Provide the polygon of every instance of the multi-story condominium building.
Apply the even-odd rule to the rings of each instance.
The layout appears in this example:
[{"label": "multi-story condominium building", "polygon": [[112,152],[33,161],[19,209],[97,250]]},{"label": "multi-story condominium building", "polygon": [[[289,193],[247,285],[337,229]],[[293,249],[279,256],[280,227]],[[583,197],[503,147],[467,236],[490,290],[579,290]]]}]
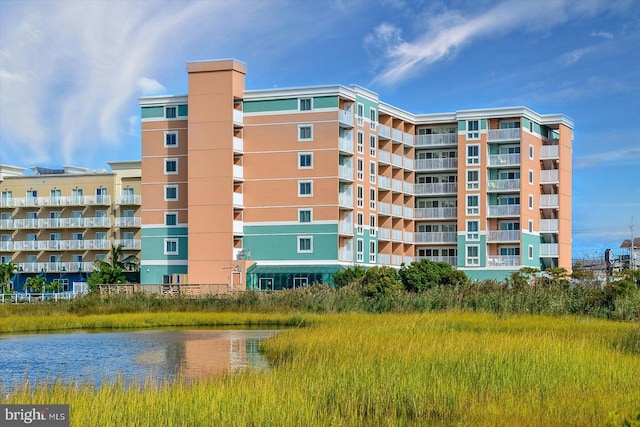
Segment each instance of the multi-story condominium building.
[{"label": "multi-story condominium building", "polygon": [[22,291],[27,276],[41,275],[46,277],[47,282],[58,280],[67,291],[74,281],[86,281],[87,275],[93,271],[95,260],[106,260],[112,245],[124,244],[124,254],[140,257],[141,241],[141,221],[140,217],[141,201],[141,161],[108,162],[112,172],[67,166],[62,169],[32,168],[31,174],[24,168],[0,164],[0,263],[14,262],[18,267],[18,273],[14,280],[14,290]]},{"label": "multi-story condominium building", "polygon": [[571,268],[571,173],[572,120],[563,115],[542,115],[523,107],[495,108],[432,114],[413,114],[381,101],[376,93],[358,86],[316,86],[280,89],[245,90],[246,65],[234,60],[188,62],[188,95],[140,98],[142,129],[142,283],[226,284],[235,288],[276,289],[330,281],[332,273],[351,264],[397,266],[425,258],[449,263],[476,279],[504,277],[523,266]]}]

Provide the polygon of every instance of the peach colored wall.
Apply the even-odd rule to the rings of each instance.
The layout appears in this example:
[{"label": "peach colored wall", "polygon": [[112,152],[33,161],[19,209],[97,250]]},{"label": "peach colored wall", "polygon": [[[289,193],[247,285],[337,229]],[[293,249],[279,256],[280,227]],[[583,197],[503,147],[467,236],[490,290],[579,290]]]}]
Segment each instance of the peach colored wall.
[{"label": "peach colored wall", "polygon": [[559,242],[559,259],[558,257],[559,267],[563,267],[569,271],[572,271],[572,138],[573,130],[561,124],[559,128],[560,137],[559,146],[559,205],[558,218],[559,232],[558,236]]},{"label": "peach colored wall", "polygon": [[[535,233],[539,231],[540,223],[540,201],[542,192],[539,182],[541,169],[539,156],[542,143],[541,138],[521,130],[521,150],[520,157],[521,161],[520,172],[521,193],[520,196],[521,211],[520,224],[521,229],[528,230],[528,221],[532,220]],[[528,196],[533,194],[533,209],[528,209]],[[534,156],[533,160],[529,158],[529,145],[534,145]],[[533,171],[533,184],[529,185],[529,170]]]}]

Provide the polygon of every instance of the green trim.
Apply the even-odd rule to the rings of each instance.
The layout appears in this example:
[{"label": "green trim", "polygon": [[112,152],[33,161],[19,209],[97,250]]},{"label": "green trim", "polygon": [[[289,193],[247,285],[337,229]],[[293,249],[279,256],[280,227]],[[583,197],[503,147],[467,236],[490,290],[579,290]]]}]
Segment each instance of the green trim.
[{"label": "green trim", "polygon": [[188,267],[185,265],[181,265],[177,266],[173,265],[150,265],[146,264],[141,269],[140,276],[140,280],[141,284],[145,285],[154,284],[162,284],[162,275],[183,274],[188,274]]},{"label": "green trim", "polygon": [[480,119],[480,130],[486,130],[487,128],[487,119]]},{"label": "green trim", "polygon": [[313,97],[313,109],[328,108],[338,108],[339,105],[337,96],[324,96],[320,97]]},{"label": "green trim", "polygon": [[178,116],[182,117],[186,117],[188,114],[188,105],[179,105],[177,111]]},{"label": "green trim", "polygon": [[[324,224],[305,223],[301,224],[244,226],[243,248],[251,251],[252,259],[272,260],[337,260],[338,254],[338,243],[337,224]],[[312,248],[313,252],[298,253],[298,236],[309,236],[313,238]]]},{"label": "green trim", "polygon": [[[528,266],[543,269],[542,263],[540,257],[540,246],[541,240],[540,236],[526,233],[523,232],[521,238],[522,242],[521,247],[521,256],[522,264]],[[529,259],[528,252],[528,247],[529,245],[533,246],[533,259]]]},{"label": "green trim", "polygon": [[458,131],[466,131],[466,120],[459,120],[458,123]]},{"label": "green trim", "polygon": [[141,118],[143,119],[154,118],[164,118],[164,107],[162,106],[154,106],[152,107],[142,107],[141,110]]},{"label": "green trim", "polygon": [[509,270],[482,269],[481,269],[471,269],[460,268],[467,276],[471,281],[495,280],[503,283],[505,279],[509,277],[512,272],[518,271],[517,269]]},{"label": "green trim", "polygon": [[291,98],[287,99],[266,100],[254,101],[245,101],[243,104],[243,113],[275,112],[273,111],[290,111],[288,110],[297,111],[298,109],[298,98]]},{"label": "green trim", "polygon": [[141,234],[142,238],[149,237],[161,237],[182,236],[186,236],[188,233],[188,227],[166,227],[158,226],[160,227],[148,228],[141,228]]}]

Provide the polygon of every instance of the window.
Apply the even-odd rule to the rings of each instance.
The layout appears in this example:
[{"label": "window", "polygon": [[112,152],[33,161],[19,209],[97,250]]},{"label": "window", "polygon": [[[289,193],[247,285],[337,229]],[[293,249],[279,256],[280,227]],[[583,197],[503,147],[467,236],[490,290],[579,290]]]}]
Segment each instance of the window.
[{"label": "window", "polygon": [[357,188],[357,207],[358,207],[362,208],[364,205],[364,187],[360,185],[358,185]]},{"label": "window", "polygon": [[26,194],[27,199],[30,199],[37,198],[37,190],[28,190],[27,189]]},{"label": "window", "polygon": [[176,255],[179,253],[178,250],[178,239],[174,239],[166,238],[168,239],[164,239],[164,255]]},{"label": "window", "polygon": [[528,229],[529,233],[533,233],[533,220],[529,220],[528,223]]},{"label": "window", "polygon": [[371,135],[370,138],[370,155],[371,157],[375,157],[376,155],[377,141],[376,136]]},{"label": "window", "polygon": [[59,263],[61,259],[61,256],[59,255],[50,255],[49,262],[52,263]]},{"label": "window", "polygon": [[299,125],[298,128],[298,141],[309,141],[313,140],[313,125]]},{"label": "window", "polygon": [[533,184],[534,182],[534,172],[531,170],[529,170],[528,173],[529,180],[529,184]]},{"label": "window", "polygon": [[364,233],[363,222],[363,213],[359,212],[357,214],[357,220],[356,233],[358,234],[362,234]]},{"label": "window", "polygon": [[59,233],[50,233],[50,240],[53,241],[60,241],[61,239],[61,234]]},{"label": "window", "polygon": [[467,165],[479,164],[479,145],[468,145],[467,148]]},{"label": "window", "polygon": [[310,209],[299,209],[298,212],[299,222],[302,223],[308,223],[312,221],[312,210]]},{"label": "window", "polygon": [[312,153],[299,153],[298,156],[298,169],[311,169],[313,168],[312,159]]},{"label": "window", "polygon": [[178,145],[178,133],[176,132],[164,132],[164,147],[177,147]]},{"label": "window", "polygon": [[178,160],[176,159],[165,159],[164,164],[164,170],[165,174],[177,174],[178,172]]},{"label": "window", "polygon": [[530,260],[533,259],[533,247],[532,245],[528,245],[528,257]]},{"label": "window", "polygon": [[376,163],[374,162],[370,162],[370,183],[375,184],[376,182],[376,174],[377,176],[376,167]]},{"label": "window", "polygon": [[370,215],[370,219],[369,223],[370,227],[370,235],[371,237],[375,237],[376,235],[376,216],[374,215]]},{"label": "window", "polygon": [[472,240],[478,240],[479,238],[479,222],[477,221],[467,221],[467,239]]},{"label": "window", "polygon": [[299,99],[299,110],[302,111],[308,111],[312,109],[312,99],[310,98],[303,98]]},{"label": "window", "polygon": [[357,161],[357,180],[362,181],[363,181],[364,167],[364,160],[360,158],[358,158]]},{"label": "window", "polygon": [[26,219],[33,220],[37,219],[38,213],[37,211],[29,211],[27,212],[26,213]]},{"label": "window", "polygon": [[467,123],[467,139],[479,139],[479,120],[468,120]]},{"label": "window", "polygon": [[165,187],[164,185],[165,195],[164,200],[167,201],[174,201],[178,200],[178,186],[174,185],[166,185]]},{"label": "window", "polygon": [[103,209],[100,209],[95,211],[95,216],[98,218],[106,218],[107,216],[107,211]]},{"label": "window", "polygon": [[83,239],[83,233],[79,232],[80,233],[72,233],[72,240],[77,241],[82,241]]},{"label": "window", "polygon": [[466,247],[466,265],[471,266],[475,265],[475,266],[479,265],[479,246],[475,245],[471,245]]},{"label": "window", "polygon": [[356,114],[357,118],[357,122],[358,126],[363,126],[364,122],[363,115],[364,117],[364,105],[360,103],[358,103],[357,106]]},{"label": "window", "polygon": [[176,107],[165,107],[165,117],[168,118],[176,118],[177,116],[177,111]]},{"label": "window", "polygon": [[54,190],[50,190],[50,198],[54,201],[60,197],[61,197],[61,190],[57,189],[52,189]]},{"label": "window", "polygon": [[375,263],[376,261],[376,242],[374,241],[370,241],[369,254],[369,262],[371,263]]},{"label": "window", "polygon": [[97,261],[106,261],[106,254],[96,254],[94,259]]},{"label": "window", "polygon": [[313,251],[313,237],[311,236],[298,236],[297,241],[297,252],[300,253],[312,253]]},{"label": "window", "polygon": [[478,215],[479,213],[479,196],[477,195],[470,195],[468,196],[467,197],[467,215]]},{"label": "window", "polygon": [[83,211],[81,210],[75,210],[73,211],[72,212],[72,218],[82,218],[83,216]]},{"label": "window", "polygon": [[356,262],[363,262],[364,258],[364,243],[363,239],[357,239],[357,247]]},{"label": "window", "polygon": [[533,210],[533,204],[534,204],[533,200],[533,196],[531,195],[529,195],[528,198],[528,205],[529,209]]},{"label": "window", "polygon": [[376,129],[377,115],[376,111],[374,108],[370,108],[370,128],[371,130],[375,130]]},{"label": "window", "polygon": [[467,173],[467,190],[474,190],[479,189],[479,170],[468,170]]},{"label": "window", "polygon": [[312,197],[313,194],[312,181],[298,181],[298,197]]},{"label": "window", "polygon": [[534,160],[534,147],[533,145],[529,145],[529,158],[530,160]]},{"label": "window", "polygon": [[176,226],[178,222],[178,214],[174,212],[165,212],[165,225],[170,226]]},{"label": "window", "polygon": [[376,190],[373,188],[371,188],[370,191],[370,208],[371,210],[375,210],[376,208]]},{"label": "window", "polygon": [[107,240],[107,233],[105,232],[96,232],[95,235],[95,240]]},{"label": "window", "polygon": [[520,255],[520,251],[518,247],[503,247],[499,249],[500,256],[518,256]]},{"label": "window", "polygon": [[364,147],[363,143],[364,137],[363,133],[360,131],[358,131],[357,136],[357,151],[359,154],[363,154],[364,152]]}]

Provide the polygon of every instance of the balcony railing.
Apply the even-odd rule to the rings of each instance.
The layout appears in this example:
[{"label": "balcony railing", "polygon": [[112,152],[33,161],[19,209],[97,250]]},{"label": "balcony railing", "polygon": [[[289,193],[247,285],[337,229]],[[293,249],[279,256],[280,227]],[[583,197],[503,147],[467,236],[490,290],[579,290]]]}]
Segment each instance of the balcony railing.
[{"label": "balcony railing", "polygon": [[338,142],[338,146],[340,151],[350,154],[353,154],[353,136],[352,132],[349,132],[339,137]]},{"label": "balcony railing", "polygon": [[[141,249],[141,240],[139,239],[119,239],[115,240],[115,246],[122,245],[126,249]],[[234,221],[234,232],[235,230],[235,222],[237,222],[238,221]]]},{"label": "balcony railing", "polygon": [[540,184],[551,183],[558,183],[558,171],[557,169],[554,169],[550,170],[541,170],[540,173]]},{"label": "balcony railing", "polygon": [[387,266],[391,265],[391,255],[389,254],[378,254],[378,264]]},{"label": "balcony railing", "polygon": [[242,220],[233,220],[232,228],[233,230],[233,234],[236,235],[243,235],[244,229]]},{"label": "balcony railing", "polygon": [[488,216],[491,217],[520,216],[520,204],[514,204],[512,205],[489,205],[489,211]]},{"label": "balcony railing", "polygon": [[511,141],[520,140],[520,128],[511,128],[507,129],[492,129],[488,130],[487,135],[487,142],[504,141]]},{"label": "balcony railing", "polygon": [[414,160],[410,158],[406,157],[404,157],[403,160],[403,167],[408,170],[413,170],[414,168]]},{"label": "balcony railing", "polygon": [[353,223],[345,221],[339,221],[338,224],[338,230],[339,234],[348,235],[353,235]]},{"label": "balcony railing", "polygon": [[407,194],[413,194],[414,192],[414,185],[410,182],[403,181],[403,192]]},{"label": "balcony railing", "polygon": [[559,205],[559,198],[558,194],[545,194],[540,196],[540,207],[543,208],[557,208]]},{"label": "balcony railing", "polygon": [[542,219],[540,222],[540,231],[542,232],[546,232],[557,233],[559,229],[558,228],[558,220],[556,219]]},{"label": "balcony railing", "polygon": [[233,136],[233,148],[235,152],[242,153],[244,152],[244,147],[243,138]]},{"label": "balcony railing", "polygon": [[141,195],[137,194],[129,194],[125,195],[120,195],[116,196],[116,204],[121,205],[141,205],[142,201],[141,199]]},{"label": "balcony railing", "polygon": [[406,243],[414,243],[415,239],[414,234],[415,233],[411,232],[404,231],[403,234],[403,242]]},{"label": "balcony railing", "polygon": [[392,139],[392,141],[402,143],[403,141],[403,132],[397,129],[392,129],[392,135],[391,133]]},{"label": "balcony railing", "polygon": [[444,262],[454,266],[457,265],[457,257],[453,256],[426,256],[422,257],[416,257],[416,261],[421,261],[419,260],[426,259],[435,262]]},{"label": "balcony railing", "polygon": [[116,227],[140,227],[141,225],[141,218],[139,217],[118,217],[115,219],[115,223]]},{"label": "balcony railing", "polygon": [[400,168],[404,167],[403,166],[403,156],[396,154],[392,154],[391,157],[391,165]]},{"label": "balcony railing", "polygon": [[403,135],[403,143],[406,145],[413,146],[414,144],[414,135],[410,134],[405,132]]},{"label": "balcony railing", "polygon": [[391,265],[396,266],[400,266],[403,262],[403,256],[401,255],[392,255],[391,258]]},{"label": "balcony railing", "polygon": [[242,165],[235,165],[234,163],[233,168],[233,178],[236,180],[243,180],[244,178],[244,170]]},{"label": "balcony railing", "polygon": [[449,207],[445,208],[414,208],[414,219],[438,219],[457,218],[457,207]]},{"label": "balcony railing", "polygon": [[340,261],[349,262],[353,262],[353,251],[349,251],[342,249],[340,249],[339,252],[339,259]]},{"label": "balcony railing", "polygon": [[348,208],[349,209],[353,209],[353,197],[350,195],[339,193],[338,203],[340,207]]},{"label": "balcony railing", "polygon": [[387,152],[388,151],[379,150],[378,153],[378,158],[380,163],[389,164],[391,164],[391,153]]},{"label": "balcony railing", "polygon": [[515,153],[513,154],[505,154],[489,155],[488,158],[489,162],[489,166],[498,166],[502,167],[507,166],[513,166],[520,165],[520,153]]},{"label": "balcony railing", "polygon": [[391,179],[387,177],[378,175],[378,187],[381,189],[391,190]]},{"label": "balcony railing", "polygon": [[414,167],[416,171],[425,170],[444,170],[457,169],[458,165],[458,158],[437,158],[435,159],[416,159],[414,163]]},{"label": "balcony railing", "polygon": [[419,244],[420,243],[453,243],[457,242],[457,232],[415,232],[415,242]]},{"label": "balcony railing", "polygon": [[378,137],[381,139],[390,139],[391,137],[391,128],[388,126],[379,123],[378,128]]},{"label": "balcony railing", "polygon": [[445,194],[450,193],[457,193],[457,189],[458,187],[457,183],[421,183],[417,184],[414,184],[414,194],[417,195]]},{"label": "balcony railing", "polygon": [[243,125],[243,111],[235,109],[233,109],[233,117],[232,117],[234,124],[239,125]]},{"label": "balcony railing", "polygon": [[391,211],[392,216],[402,217],[403,215],[403,206],[401,205],[392,204],[391,207],[392,208]]},{"label": "balcony railing", "polygon": [[457,145],[457,133],[451,134],[442,134],[420,135],[415,136],[414,140],[416,147],[429,146],[436,146]]},{"label": "balcony railing", "polygon": [[557,257],[559,253],[558,244],[556,243],[544,243],[540,244],[540,256],[543,257]]},{"label": "balcony railing", "polygon": [[380,214],[387,215],[391,215],[391,204],[384,202],[379,202],[378,205],[378,213]]},{"label": "balcony railing", "polygon": [[401,180],[396,179],[392,179],[392,191],[399,192],[403,192],[403,181]]},{"label": "balcony railing", "polygon": [[520,242],[520,230],[491,230],[488,234],[488,242]]},{"label": "balcony railing", "polygon": [[348,181],[353,181],[353,168],[342,165],[339,165],[339,178]]},{"label": "balcony railing", "polygon": [[391,240],[394,241],[398,242],[402,242],[403,238],[403,231],[401,230],[392,229],[391,232]]},{"label": "balcony railing", "polygon": [[558,159],[559,157],[559,146],[557,145],[545,145],[540,147],[540,158],[543,159]]},{"label": "balcony railing", "polygon": [[61,273],[61,279],[64,279],[64,273],[75,273],[79,271],[84,272],[92,272],[95,268],[95,264],[92,262],[49,262],[45,263],[41,262],[35,262],[31,263],[17,263],[20,272],[29,273],[35,273],[48,272]]},{"label": "balcony railing", "polygon": [[520,179],[499,179],[497,180],[489,180],[487,190],[490,191],[520,191]]},{"label": "balcony railing", "polygon": [[234,206],[238,206],[240,207],[244,205],[243,200],[243,193],[241,193],[233,192],[233,204]]},{"label": "balcony railing", "polygon": [[13,225],[14,229],[21,229],[62,228],[88,228],[92,227],[101,228],[107,228],[111,227],[111,219],[108,217],[89,217],[85,218],[51,218],[29,219],[17,219],[13,220]]},{"label": "balcony railing", "polygon": [[403,207],[403,217],[406,219],[413,219],[414,217],[414,209],[410,207],[405,207],[407,206]]},{"label": "balcony railing", "polygon": [[44,207],[49,206],[102,205],[111,205],[111,196],[105,195],[92,195],[90,196],[65,196],[43,197],[9,198],[4,198],[0,199],[0,207]]},{"label": "balcony railing", "polygon": [[9,230],[14,228],[14,220],[10,219],[0,219],[0,230]]},{"label": "balcony railing", "polygon": [[381,240],[387,240],[387,241],[391,240],[391,230],[387,228],[378,228],[378,239]]},{"label": "balcony railing", "polygon": [[520,265],[521,259],[519,255],[506,255],[501,256],[488,256],[488,266],[503,267],[515,267]]},{"label": "balcony railing", "polygon": [[41,241],[13,241],[13,250],[18,251],[54,250],[94,250],[111,249],[111,240],[43,240]]},{"label": "balcony railing", "polygon": [[352,111],[348,110],[339,109],[339,111],[338,118],[340,123],[343,124],[353,127],[354,120],[353,119],[353,115]]}]

